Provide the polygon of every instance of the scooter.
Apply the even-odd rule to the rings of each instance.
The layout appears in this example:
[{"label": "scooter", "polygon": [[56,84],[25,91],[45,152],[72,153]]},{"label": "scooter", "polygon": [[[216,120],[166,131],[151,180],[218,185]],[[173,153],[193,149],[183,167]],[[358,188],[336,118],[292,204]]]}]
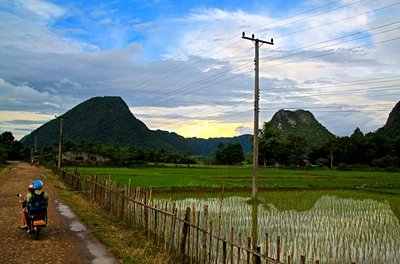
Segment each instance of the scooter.
[{"label": "scooter", "polygon": [[[28,234],[31,234],[34,239],[37,240],[39,239],[39,236],[42,228],[47,226],[47,209],[43,211],[39,212],[35,212],[31,211],[27,205],[23,204],[22,206],[27,208],[26,218],[26,222],[28,227]],[[18,194],[17,196],[21,198],[23,194]]]},{"label": "scooter", "polygon": [[28,217],[27,215],[28,220],[29,221],[27,221],[30,232],[35,240],[38,240],[39,238],[40,233],[41,229],[42,228],[47,226],[47,210],[43,212],[37,213],[33,213],[29,212],[29,207],[28,209]]}]

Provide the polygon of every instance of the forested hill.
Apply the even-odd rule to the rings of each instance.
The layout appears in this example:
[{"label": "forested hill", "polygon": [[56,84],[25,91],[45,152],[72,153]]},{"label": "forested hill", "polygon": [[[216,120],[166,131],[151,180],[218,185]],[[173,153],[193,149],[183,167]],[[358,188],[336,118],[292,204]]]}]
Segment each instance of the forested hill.
[{"label": "forested hill", "polygon": [[[121,97],[94,97],[78,105],[59,117],[63,119],[63,142],[70,141],[79,144],[83,142],[98,144],[108,144],[131,145],[177,151],[199,155],[208,155],[214,152],[217,148],[218,143],[235,142],[241,143],[244,152],[251,152],[251,146],[250,135],[246,135],[230,138],[215,138],[211,139],[185,138],[174,133],[158,130],[154,131],[147,128],[145,124],[134,116],[130,111],[128,107]],[[46,123],[25,137],[20,141],[25,145],[33,145],[36,137],[36,143],[38,147],[58,145],[59,139],[60,119],[55,119]]]},{"label": "forested hill", "polygon": [[390,113],[386,123],[384,127],[380,128],[377,132],[377,134],[382,134],[391,137],[400,137],[400,101],[399,101]]},{"label": "forested hill", "polygon": [[[240,143],[245,153],[250,153],[252,149],[251,135],[245,135],[229,138],[213,138],[209,139],[191,138],[185,138],[173,132],[158,130],[151,130],[141,121],[133,115],[121,97],[94,97],[76,106],[61,116],[63,120],[63,142],[70,141],[78,145],[83,142],[97,144],[115,144],[127,146],[134,145],[138,147],[153,148],[177,151],[197,155],[208,155],[215,152],[219,143]],[[294,135],[305,140],[308,148],[320,146],[336,137],[316,120],[311,112],[302,110],[291,111],[279,110],[273,117],[269,123],[279,131],[279,136],[284,140],[289,135]],[[36,137],[37,147],[52,146],[58,146],[60,126],[60,119],[56,118],[46,123],[22,139],[21,144],[33,146]],[[391,112],[385,126],[376,132],[392,137],[400,136],[400,101]]]},{"label": "forested hill", "polygon": [[319,146],[322,144],[327,142],[335,137],[332,133],[327,130],[324,126],[317,121],[312,113],[308,111],[302,110],[291,111],[287,110],[279,110],[272,118],[270,122],[272,126],[278,130],[281,137],[285,138],[290,134],[294,134],[305,139],[308,146]]}]

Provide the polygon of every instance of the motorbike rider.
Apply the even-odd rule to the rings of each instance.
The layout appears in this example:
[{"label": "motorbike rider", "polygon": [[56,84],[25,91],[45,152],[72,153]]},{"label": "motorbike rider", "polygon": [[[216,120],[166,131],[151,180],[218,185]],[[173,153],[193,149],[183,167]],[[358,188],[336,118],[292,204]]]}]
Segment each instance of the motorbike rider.
[{"label": "motorbike rider", "polygon": [[[29,194],[26,194],[24,198],[22,195],[20,195],[21,199],[19,202],[20,203],[22,207],[21,216],[21,229],[26,229],[28,228],[26,219],[27,219],[28,208],[27,207],[27,195]],[[28,187],[28,193],[32,193],[34,192],[33,183],[31,183]]]},{"label": "motorbike rider", "polygon": [[21,221],[24,221],[22,227],[21,225],[21,229],[28,229],[28,233],[29,232],[29,228],[28,224],[26,220],[28,217],[28,203],[32,196],[36,194],[36,195],[40,195],[43,191],[43,197],[46,201],[48,203],[49,198],[48,193],[42,190],[44,185],[42,181],[38,179],[36,179],[28,188],[28,192],[24,201],[22,201],[23,206],[23,220]]},{"label": "motorbike rider", "polygon": [[36,179],[33,183],[32,185],[34,190],[33,192],[29,192],[27,195],[27,202],[32,197],[33,193],[40,195],[42,191],[44,192],[44,197],[46,200],[47,201],[49,200],[49,196],[48,196],[47,192],[43,191],[42,189],[43,189],[44,184],[40,179]]}]

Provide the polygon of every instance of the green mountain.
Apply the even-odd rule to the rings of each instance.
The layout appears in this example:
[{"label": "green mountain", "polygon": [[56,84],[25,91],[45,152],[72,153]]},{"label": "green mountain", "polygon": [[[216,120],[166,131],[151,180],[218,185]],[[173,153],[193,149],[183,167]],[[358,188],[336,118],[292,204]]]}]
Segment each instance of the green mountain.
[{"label": "green mountain", "polygon": [[271,120],[271,125],[279,131],[280,137],[285,138],[288,134],[292,133],[305,139],[307,143],[310,147],[318,146],[329,141],[329,140],[334,138],[336,136],[330,132],[321,124],[317,121],[312,113],[308,111],[302,110],[291,111],[282,109],[275,113]]},{"label": "green mountain", "polygon": [[391,137],[400,137],[400,100],[395,106],[390,113],[386,123],[384,126],[376,131],[376,134],[379,134]]},{"label": "green mountain", "polygon": [[58,118],[50,121],[46,123],[28,135],[21,139],[21,143],[25,145],[33,145],[36,137],[36,143],[39,148],[45,146],[58,145],[60,129],[60,118],[63,118],[63,140],[78,143],[85,142],[97,144],[103,144],[136,145],[136,146],[171,150],[195,154],[196,155],[208,155],[215,152],[219,143],[236,142],[241,143],[244,152],[250,152],[252,147],[251,143],[249,139],[250,135],[243,135],[238,137],[228,138],[215,138],[209,139],[189,138],[185,138],[175,133],[159,130],[154,131],[149,129],[145,124],[134,116],[130,111],[128,107],[121,97],[108,97],[94,97],[76,106]]}]

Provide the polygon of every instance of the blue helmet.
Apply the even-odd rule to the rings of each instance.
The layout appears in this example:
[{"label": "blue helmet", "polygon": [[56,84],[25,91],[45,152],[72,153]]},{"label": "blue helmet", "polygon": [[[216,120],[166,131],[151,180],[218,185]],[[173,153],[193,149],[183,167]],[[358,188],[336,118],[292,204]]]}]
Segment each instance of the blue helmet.
[{"label": "blue helmet", "polygon": [[40,180],[35,180],[33,183],[33,187],[36,191],[38,189],[40,190],[43,186],[43,182]]}]

